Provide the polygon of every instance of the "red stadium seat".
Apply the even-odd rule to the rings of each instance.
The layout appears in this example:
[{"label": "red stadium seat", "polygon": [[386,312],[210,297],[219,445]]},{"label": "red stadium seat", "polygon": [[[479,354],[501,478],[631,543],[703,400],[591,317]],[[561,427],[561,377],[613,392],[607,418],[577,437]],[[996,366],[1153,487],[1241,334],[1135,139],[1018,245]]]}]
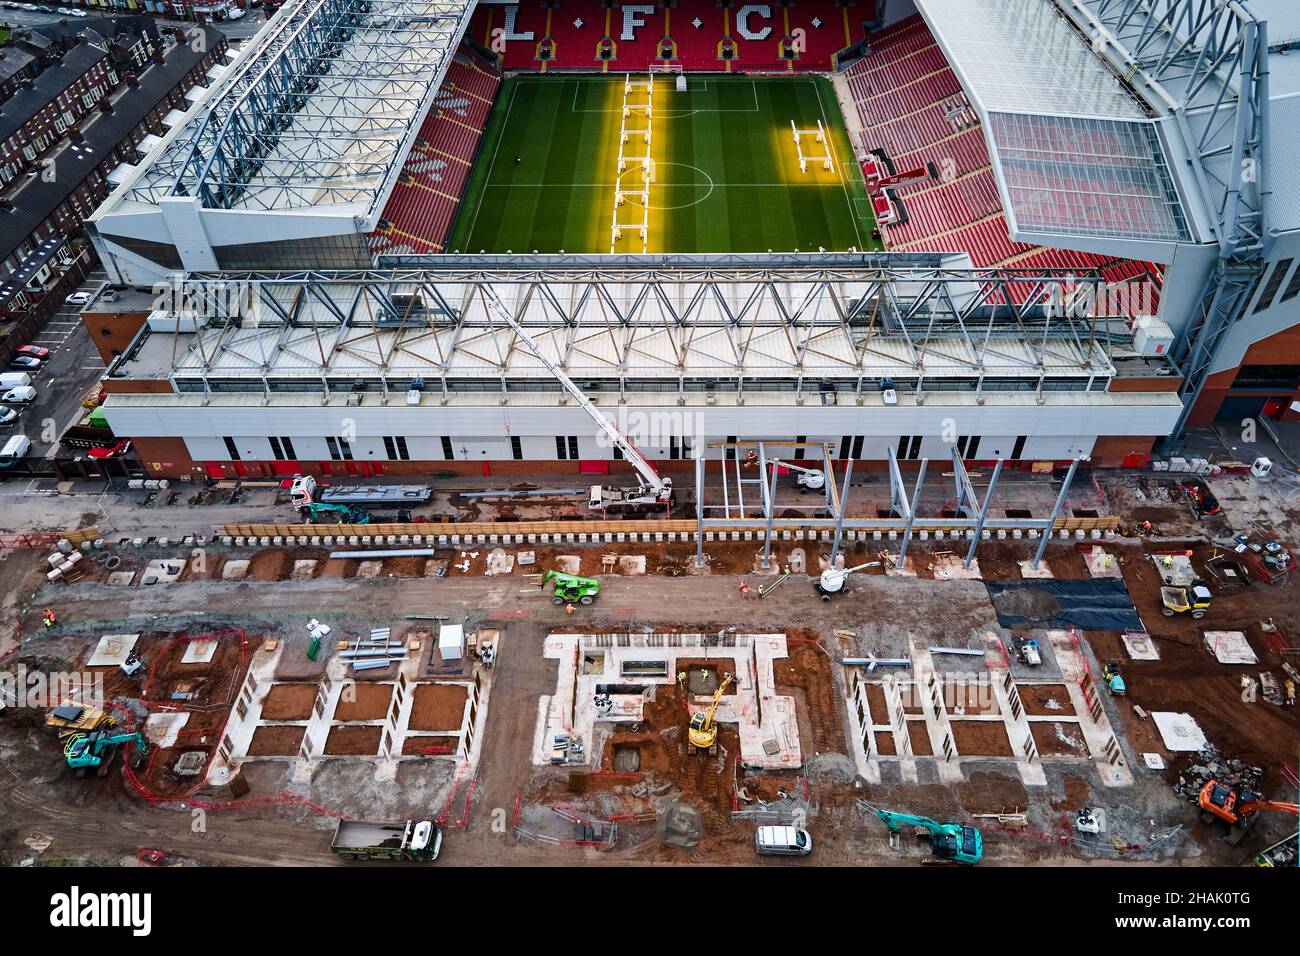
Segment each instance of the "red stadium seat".
[{"label": "red stadium seat", "polygon": [[445,81],[436,94],[383,213],[380,227],[369,236],[372,254],[431,253],[442,252],[463,193],[476,152],[502,78],[500,71],[463,45],[450,64]]},{"label": "red stadium seat", "polygon": [[[903,212],[891,221],[874,195],[886,247],[902,251],[965,251],[977,267],[998,265],[1028,268],[1097,269],[1111,282],[1151,279],[1158,285],[1161,274],[1157,265],[1109,259],[1089,253],[1040,247],[1011,241],[982,129],[955,76],[919,14],[875,32],[869,39],[870,53],[846,70],[844,77],[863,128],[860,145],[871,158],[864,163],[864,172],[885,166],[878,156],[887,156],[896,170],[910,170],[933,164],[940,174],[938,181],[930,180],[891,189]],[[1042,183],[1043,187],[1077,186],[1096,195],[1094,213],[1113,219],[1118,226],[1144,214],[1137,204],[1125,202],[1123,166],[1118,160],[1115,181],[1099,191],[1094,183]],[[1078,145],[1066,141],[1046,144],[1065,154]],[[1108,155],[1105,142],[1090,143],[1089,154]],[[1012,294],[1028,295],[1033,284],[1017,284]],[[1042,203],[1052,204],[1054,191],[1044,187]],[[1067,210],[1046,205],[1043,211],[1062,216]],[[1031,174],[1022,172],[1023,180],[1032,187]]]}]

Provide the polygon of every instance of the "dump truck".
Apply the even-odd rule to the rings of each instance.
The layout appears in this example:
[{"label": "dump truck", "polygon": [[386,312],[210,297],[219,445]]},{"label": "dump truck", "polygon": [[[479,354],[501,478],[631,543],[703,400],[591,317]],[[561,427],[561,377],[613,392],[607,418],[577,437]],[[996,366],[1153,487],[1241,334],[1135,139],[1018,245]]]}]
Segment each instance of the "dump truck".
[{"label": "dump truck", "polygon": [[374,822],[340,819],[331,846],[331,851],[347,860],[434,861],[438,856],[442,840],[442,831],[433,821]]}]

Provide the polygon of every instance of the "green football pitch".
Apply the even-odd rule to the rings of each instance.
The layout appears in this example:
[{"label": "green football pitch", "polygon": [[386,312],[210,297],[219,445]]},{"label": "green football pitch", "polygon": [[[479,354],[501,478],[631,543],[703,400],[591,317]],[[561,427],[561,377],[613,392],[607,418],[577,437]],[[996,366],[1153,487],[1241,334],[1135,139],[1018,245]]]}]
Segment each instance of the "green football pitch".
[{"label": "green football pitch", "polygon": [[[617,170],[626,78],[621,74],[599,76],[524,76],[507,80],[497,101],[448,245],[448,251],[609,253],[616,252],[728,253],[865,249],[881,248],[871,235],[875,220],[832,88],[824,78],[687,77],[688,91],[676,92],[674,76],[656,76],[651,121],[652,178],[647,201],[634,198],[620,213],[620,219],[641,221],[641,206],[648,208],[648,228],[643,247],[636,227],[612,244],[616,183],[639,185]],[[833,168],[811,161],[801,171],[791,121],[802,129],[816,129],[819,120],[827,133],[825,145],[803,136],[801,146],[805,156],[819,156],[829,148]],[[624,151],[645,154],[644,142],[633,132]],[[626,122],[630,130],[645,126],[645,119],[634,112]]]}]

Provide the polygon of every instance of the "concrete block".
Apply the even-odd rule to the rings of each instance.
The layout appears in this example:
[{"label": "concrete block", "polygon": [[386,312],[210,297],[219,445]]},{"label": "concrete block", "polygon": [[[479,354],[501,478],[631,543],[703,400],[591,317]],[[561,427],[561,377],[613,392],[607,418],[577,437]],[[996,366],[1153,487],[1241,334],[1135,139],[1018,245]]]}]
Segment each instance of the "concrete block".
[{"label": "concrete block", "polygon": [[1012,536],[1013,540],[1020,540],[1023,536],[1023,531],[1020,529],[1012,529]]}]

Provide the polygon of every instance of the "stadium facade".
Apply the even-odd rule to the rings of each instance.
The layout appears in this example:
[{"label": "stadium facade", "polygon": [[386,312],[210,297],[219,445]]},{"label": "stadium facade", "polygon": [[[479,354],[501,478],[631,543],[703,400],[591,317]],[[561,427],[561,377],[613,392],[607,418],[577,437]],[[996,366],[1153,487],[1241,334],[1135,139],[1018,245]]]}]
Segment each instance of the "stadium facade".
[{"label": "stadium facade", "polygon": [[[586,415],[487,304],[497,299],[581,388],[667,470],[721,441],[758,438],[829,443],[839,459],[944,458],[955,445],[968,460],[1068,461],[1139,467],[1160,438],[1220,417],[1295,416],[1300,386],[1300,190],[1287,165],[1300,155],[1300,67],[1289,57],[1300,15],[1286,0],[1215,4],[1177,0],[944,0],[723,8],[720,38],[695,39],[696,61],[680,25],[694,6],[614,8],[565,0],[559,8],[405,0],[303,0],[285,5],[92,218],[89,231],[115,285],[133,289],[90,303],[82,317],[109,364],[105,412],[116,435],[130,437],[150,474],[172,477],[469,472],[597,472],[619,467]],[[891,197],[913,213],[881,252],[646,257],[458,255],[410,238],[408,214],[454,216],[455,194],[439,215],[396,196],[419,187],[433,129],[448,95],[463,89],[448,70],[478,71],[494,57],[512,68],[642,70],[652,61],[731,72],[837,68],[836,87],[864,160],[905,126],[887,112],[931,109],[943,119],[932,146],[907,131],[922,158],[960,143],[975,158],[950,181],[900,187]],[[810,25],[843,17],[843,38],[866,42],[798,65],[792,9]],[[945,229],[948,195],[993,183],[991,203]],[[703,4],[691,30],[713,29]]]}]

